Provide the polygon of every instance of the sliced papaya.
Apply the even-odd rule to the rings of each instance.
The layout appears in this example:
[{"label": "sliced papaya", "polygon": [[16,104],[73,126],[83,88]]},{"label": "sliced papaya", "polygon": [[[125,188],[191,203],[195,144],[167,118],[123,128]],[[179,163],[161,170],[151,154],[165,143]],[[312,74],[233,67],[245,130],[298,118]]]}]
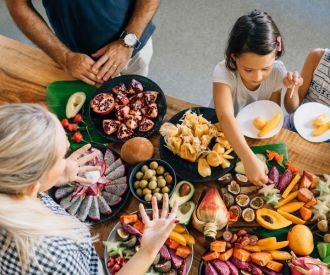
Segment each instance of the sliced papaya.
[{"label": "sliced papaya", "polygon": [[223,253],[219,254],[219,255],[218,259],[222,261],[228,261],[231,257],[233,254],[234,249],[232,248]]},{"label": "sliced papaya", "polygon": [[285,218],[295,224],[305,224],[305,221],[291,214],[286,212],[279,209],[277,210],[279,214],[280,214]]},{"label": "sliced papaya", "polygon": [[246,245],[245,247],[244,245],[244,250],[246,250],[250,252],[261,252],[261,250],[259,246],[257,245],[251,246],[253,245]]},{"label": "sliced papaya", "polygon": [[277,243],[277,241],[276,237],[269,237],[267,238],[261,239],[257,241],[257,244],[258,246],[269,245]]},{"label": "sliced papaya", "polygon": [[274,230],[286,227],[292,224],[292,222],[281,215],[275,211],[265,208],[261,208],[256,211],[257,217],[256,219],[258,223],[262,226],[267,229]]},{"label": "sliced papaya", "polygon": [[251,258],[252,262],[261,266],[266,266],[272,259],[271,253],[267,252],[256,252],[251,254]]},{"label": "sliced papaya", "polygon": [[287,246],[288,246],[289,242],[290,241],[280,241],[282,242],[278,242],[274,244],[270,244],[268,245],[266,244],[262,246],[260,246],[261,251],[267,251],[278,250],[283,248]]},{"label": "sliced papaya", "polygon": [[289,252],[276,250],[272,250],[274,251],[270,251],[271,255],[273,260],[288,260],[292,258],[292,256]]},{"label": "sliced papaya", "polygon": [[275,208],[279,208],[288,203],[297,197],[298,193],[298,191],[296,191],[291,193],[285,198],[281,199],[277,205],[275,205]]},{"label": "sliced papaya", "polygon": [[276,272],[280,272],[282,270],[283,266],[283,264],[275,261],[269,261],[267,265],[266,266],[270,269]]},{"label": "sliced papaya", "polygon": [[278,209],[282,211],[284,211],[288,213],[292,213],[298,210],[302,207],[303,207],[305,203],[303,202],[290,202],[279,208]]}]

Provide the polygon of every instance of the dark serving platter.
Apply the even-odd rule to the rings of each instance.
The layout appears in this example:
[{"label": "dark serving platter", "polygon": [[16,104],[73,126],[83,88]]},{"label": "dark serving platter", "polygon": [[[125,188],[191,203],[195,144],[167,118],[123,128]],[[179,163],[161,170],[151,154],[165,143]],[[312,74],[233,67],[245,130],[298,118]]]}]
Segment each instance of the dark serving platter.
[{"label": "dark serving platter", "polygon": [[123,142],[130,138],[137,137],[148,137],[152,135],[158,131],[160,127],[166,113],[167,109],[167,104],[165,95],[159,86],[152,80],[142,76],[136,75],[124,75],[111,79],[103,84],[100,88],[96,90],[92,98],[98,94],[106,92],[112,93],[112,88],[121,83],[124,83],[127,88],[130,86],[132,79],[139,81],[143,86],[143,91],[155,91],[160,92],[156,102],[158,109],[158,117],[155,119],[151,119],[155,124],[153,128],[149,131],[144,133],[136,131],[133,135],[126,139],[118,139],[115,132],[111,135],[105,135],[102,125],[102,121],[105,119],[114,119],[115,117],[114,111],[107,115],[100,115],[96,113],[89,107],[89,111],[91,122],[93,126],[101,136],[112,142]]},{"label": "dark serving platter", "polygon": [[[225,174],[229,172],[235,167],[236,161],[235,152],[230,154],[235,157],[233,160],[229,160],[231,165],[228,168],[224,169],[221,167],[211,167],[211,176],[205,177],[200,176],[198,172],[198,167],[197,163],[193,163],[183,159],[171,152],[167,147],[163,136],[160,136],[160,142],[159,149],[161,158],[169,163],[174,169],[177,175],[181,178],[194,183],[203,183],[213,181],[221,177]],[[181,124],[180,120],[183,116],[185,112],[189,109],[198,114],[202,114],[204,118],[205,118],[212,123],[218,122],[218,120],[214,109],[205,107],[194,107],[181,111],[172,117],[168,122],[175,124]],[[213,146],[214,142],[212,140],[211,145]]]},{"label": "dark serving platter", "polygon": [[[95,221],[87,217],[85,221],[83,221],[89,224],[98,224],[103,223],[112,219],[116,217],[123,208],[124,208],[128,201],[130,196],[130,190],[129,185],[125,193],[122,197],[122,201],[119,204],[115,206],[111,206],[112,213],[109,215],[104,215],[100,213],[100,219],[99,221]],[[95,145],[93,145],[93,147],[100,150],[104,154],[106,149],[110,149],[116,157],[116,158],[120,158],[120,154],[115,150],[112,148],[107,148],[103,146]],[[55,199],[55,193],[58,188],[54,186],[54,187],[49,190],[48,189],[48,194],[56,203],[60,204],[60,200]],[[127,178],[127,185],[128,183],[129,173],[127,164],[123,162],[125,164],[126,172],[125,170],[125,175]]]}]

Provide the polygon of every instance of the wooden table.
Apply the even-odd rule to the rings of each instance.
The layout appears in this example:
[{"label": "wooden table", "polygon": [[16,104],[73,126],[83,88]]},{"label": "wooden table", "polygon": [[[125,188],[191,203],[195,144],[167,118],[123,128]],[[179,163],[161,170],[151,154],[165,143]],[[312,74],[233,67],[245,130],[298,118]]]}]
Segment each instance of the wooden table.
[{"label": "wooden table", "polygon": [[[48,84],[54,81],[73,79],[67,74],[42,51],[23,44],[0,35],[0,103],[27,102],[32,102],[46,104],[45,90]],[[290,160],[301,169],[306,169],[315,173],[330,173],[330,145],[322,143],[311,143],[306,141],[296,134],[283,129],[275,137],[265,140],[247,140],[251,146],[269,143],[276,143],[283,142],[288,146]],[[196,230],[189,228],[192,234],[196,237],[195,254],[193,265],[190,274],[197,274],[199,262],[204,251],[207,246],[202,236]],[[167,95],[168,108],[165,121],[181,110],[195,105]],[[118,220],[114,220],[109,222],[94,226],[92,230],[94,234],[99,234],[101,241],[106,239],[111,229]],[[132,212],[138,210],[138,202],[132,197],[124,212]],[[196,184],[196,193],[194,197],[195,202],[201,193],[209,185],[201,184]],[[159,157],[158,147],[159,145],[159,136],[157,135],[150,138],[155,147],[155,156]],[[96,247],[97,251],[101,258],[103,258],[103,248],[101,242],[97,242]],[[119,150],[119,145],[114,146]]]}]

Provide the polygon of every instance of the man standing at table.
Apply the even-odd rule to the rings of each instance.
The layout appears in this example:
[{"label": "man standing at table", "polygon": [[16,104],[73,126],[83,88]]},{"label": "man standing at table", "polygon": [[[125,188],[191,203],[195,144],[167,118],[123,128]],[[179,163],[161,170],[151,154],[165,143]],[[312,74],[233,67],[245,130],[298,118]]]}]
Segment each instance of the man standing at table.
[{"label": "man standing at table", "polygon": [[31,0],[6,0],[7,6],[11,15],[18,26],[25,34],[31,40],[44,51],[64,69],[74,77],[92,85],[103,82],[120,74],[134,74],[147,75],[150,61],[153,53],[151,36],[155,28],[151,20],[159,6],[160,0],[42,0],[50,23],[55,33],[51,31],[47,24],[33,6]]}]

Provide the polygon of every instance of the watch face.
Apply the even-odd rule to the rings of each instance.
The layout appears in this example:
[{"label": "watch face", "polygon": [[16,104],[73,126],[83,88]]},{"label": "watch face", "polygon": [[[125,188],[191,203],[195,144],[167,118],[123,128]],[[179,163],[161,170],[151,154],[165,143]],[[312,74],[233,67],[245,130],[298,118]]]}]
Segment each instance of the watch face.
[{"label": "watch face", "polygon": [[126,45],[131,47],[135,45],[137,40],[137,36],[136,38],[135,34],[131,33],[129,33],[124,37],[124,41]]}]

